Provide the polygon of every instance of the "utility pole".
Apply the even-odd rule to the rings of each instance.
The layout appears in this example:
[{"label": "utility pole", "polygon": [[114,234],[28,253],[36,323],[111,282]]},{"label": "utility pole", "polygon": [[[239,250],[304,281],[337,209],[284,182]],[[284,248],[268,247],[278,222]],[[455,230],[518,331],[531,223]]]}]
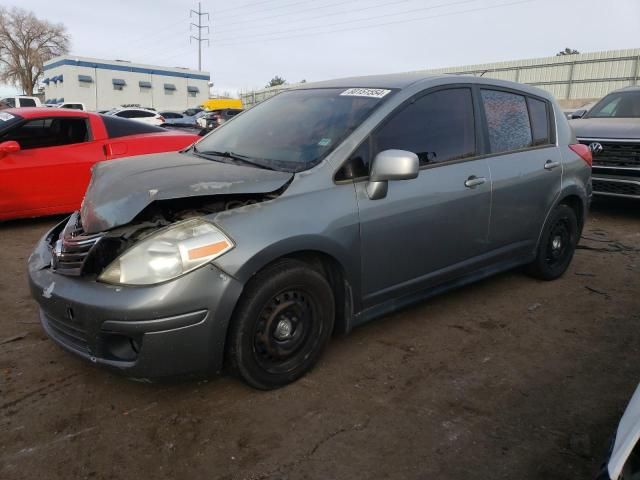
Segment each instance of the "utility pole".
[{"label": "utility pole", "polygon": [[202,30],[205,29],[207,30],[207,34],[209,34],[209,26],[205,25],[202,25],[202,18],[206,15],[208,23],[209,19],[209,12],[202,12],[201,8],[201,4],[199,1],[198,6],[198,11],[190,10],[190,19],[194,14],[198,16],[198,24],[192,23],[190,25],[190,31],[192,27],[198,28],[197,36],[190,36],[190,44],[192,39],[198,42],[198,70],[201,71],[202,69],[201,65],[202,51],[202,42],[206,41],[208,47],[210,44],[208,38],[202,38]]}]

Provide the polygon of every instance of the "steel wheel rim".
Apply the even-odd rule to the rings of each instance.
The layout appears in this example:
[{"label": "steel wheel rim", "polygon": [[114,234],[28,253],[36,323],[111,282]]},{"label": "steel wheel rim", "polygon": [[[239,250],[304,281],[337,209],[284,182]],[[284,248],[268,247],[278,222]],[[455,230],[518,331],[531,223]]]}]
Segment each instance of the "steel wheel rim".
[{"label": "steel wheel rim", "polygon": [[546,248],[546,262],[551,267],[556,267],[563,264],[571,251],[571,246],[573,242],[573,237],[569,220],[566,218],[559,218],[554,224],[550,231]]},{"label": "steel wheel rim", "polygon": [[268,300],[260,312],[252,336],[254,358],[260,367],[270,373],[277,374],[288,372],[295,368],[309,356],[319,337],[322,330],[321,322],[318,321],[318,310],[316,302],[310,294],[299,288],[290,288],[282,291]]}]

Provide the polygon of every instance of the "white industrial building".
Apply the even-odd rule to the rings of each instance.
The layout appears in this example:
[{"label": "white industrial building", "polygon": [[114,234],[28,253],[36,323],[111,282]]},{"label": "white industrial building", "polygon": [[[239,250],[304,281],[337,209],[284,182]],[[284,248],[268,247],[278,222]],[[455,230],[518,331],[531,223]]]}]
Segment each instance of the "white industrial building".
[{"label": "white industrial building", "polygon": [[[628,86],[640,85],[640,48],[595,52],[571,55],[546,57],[433,69],[419,70],[425,74],[449,74],[481,76],[524,83],[549,91],[563,104],[577,106],[601,97],[614,90]],[[241,92],[240,96],[246,109],[295,85],[286,85],[251,91]]]},{"label": "white industrial building", "polygon": [[111,61],[84,57],[60,56],[45,63],[43,84],[46,103],[83,102],[89,110],[104,110],[124,105],[136,104],[145,107],[152,107],[158,110],[182,110],[200,105],[208,98],[210,77],[208,72],[187,69],[136,64],[120,60]]}]

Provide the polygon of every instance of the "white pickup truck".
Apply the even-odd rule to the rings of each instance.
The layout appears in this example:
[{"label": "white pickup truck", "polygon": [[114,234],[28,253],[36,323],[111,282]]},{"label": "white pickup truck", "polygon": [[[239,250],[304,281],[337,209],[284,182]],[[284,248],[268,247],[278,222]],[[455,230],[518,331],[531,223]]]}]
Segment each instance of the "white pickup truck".
[{"label": "white pickup truck", "polygon": [[7,97],[0,99],[0,102],[7,103],[11,108],[28,107],[41,107],[42,105],[39,98],[30,96],[13,96],[11,97]]}]

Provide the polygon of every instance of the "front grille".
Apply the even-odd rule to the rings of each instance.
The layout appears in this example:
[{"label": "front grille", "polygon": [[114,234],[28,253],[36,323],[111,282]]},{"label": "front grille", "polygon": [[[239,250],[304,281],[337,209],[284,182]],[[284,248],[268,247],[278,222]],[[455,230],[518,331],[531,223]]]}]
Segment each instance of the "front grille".
[{"label": "front grille", "polygon": [[604,194],[620,196],[640,197],[640,183],[638,182],[615,181],[602,179],[596,179],[592,179],[593,191],[597,194]]},{"label": "front grille", "polygon": [[44,312],[41,312],[43,322],[46,328],[53,337],[60,342],[78,351],[89,354],[91,353],[87,340],[87,334],[83,324],[79,321],[74,319],[63,319],[52,316]]},{"label": "front grille", "polygon": [[612,141],[582,140],[581,138],[580,143],[588,146],[594,143],[600,143],[603,148],[601,152],[593,154],[593,166],[624,167],[635,167],[640,168],[640,140],[636,143],[624,143]]},{"label": "front grille", "polygon": [[57,240],[52,247],[52,265],[54,270],[58,273],[66,275],[77,276],[81,275],[85,261],[91,250],[104,235],[103,233],[89,234],[85,234],[82,228],[78,211],[70,217],[68,222]]}]

